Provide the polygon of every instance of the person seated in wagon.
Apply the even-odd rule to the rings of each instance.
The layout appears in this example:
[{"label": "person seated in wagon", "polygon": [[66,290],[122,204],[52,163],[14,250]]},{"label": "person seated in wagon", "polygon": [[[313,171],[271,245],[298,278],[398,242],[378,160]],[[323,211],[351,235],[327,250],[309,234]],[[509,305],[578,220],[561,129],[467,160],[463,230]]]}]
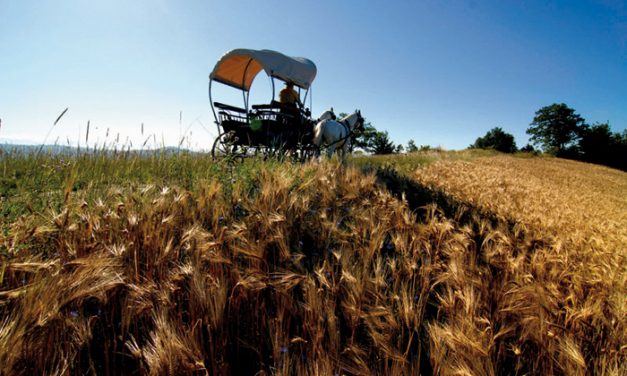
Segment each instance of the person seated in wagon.
[{"label": "person seated in wagon", "polygon": [[292,116],[295,119],[291,121],[287,119],[283,120],[296,125],[302,126],[306,123],[302,115],[310,116],[309,110],[302,112],[303,107],[303,102],[300,101],[300,97],[294,88],[294,83],[291,81],[285,81],[285,87],[279,94],[279,102],[281,105],[281,113]]},{"label": "person seated in wagon", "polygon": [[302,108],[302,103],[300,100],[299,95],[294,89],[294,83],[290,81],[286,81],[286,86],[279,94],[280,103],[285,106],[292,108],[296,111],[297,107]]},{"label": "person seated in wagon", "polygon": [[303,123],[301,114],[300,109],[304,106],[300,100],[299,95],[294,89],[294,83],[290,81],[286,81],[286,87],[280,91],[279,95],[279,99],[281,106],[281,112],[285,114],[293,116],[295,119],[296,124],[301,124]]}]

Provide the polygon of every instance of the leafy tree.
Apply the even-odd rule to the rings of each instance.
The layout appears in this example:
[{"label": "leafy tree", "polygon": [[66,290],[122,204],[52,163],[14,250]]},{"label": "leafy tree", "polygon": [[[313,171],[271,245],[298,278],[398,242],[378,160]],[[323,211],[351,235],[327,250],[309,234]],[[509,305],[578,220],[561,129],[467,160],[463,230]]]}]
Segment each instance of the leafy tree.
[{"label": "leafy tree", "polygon": [[394,143],[390,139],[387,131],[382,132],[376,132],[373,138],[368,150],[374,154],[380,155],[383,154],[390,154],[394,153],[395,149]]},{"label": "leafy tree", "polygon": [[370,152],[373,141],[378,131],[376,129],[370,122],[365,122],[363,131],[355,134],[352,139],[352,144],[351,142],[352,147],[358,148]]},{"label": "leafy tree", "polygon": [[627,131],[624,131],[622,136],[620,133],[613,133],[608,123],[604,123],[583,127],[580,133],[581,137],[578,146],[581,153],[581,159],[585,161],[605,165],[622,169],[627,169]]},{"label": "leafy tree", "polygon": [[[352,138],[352,147],[360,149],[375,154],[392,154],[398,149],[390,139],[387,131],[382,132],[377,130],[370,122],[365,121],[363,130],[354,134]],[[339,113],[338,118],[346,117],[346,113]]]},{"label": "leafy tree", "polygon": [[414,140],[412,139],[410,139],[407,144],[406,151],[409,153],[417,152],[418,151],[418,147],[416,145]]},{"label": "leafy tree", "polygon": [[578,114],[576,114],[574,109],[570,108],[565,104],[561,103],[543,107],[536,112],[533,120],[526,132],[531,136],[530,140],[535,144],[541,146],[544,151],[557,155],[566,155],[568,151],[573,152],[576,143],[579,139],[581,134],[582,128],[585,124],[585,120]]},{"label": "leafy tree", "polygon": [[530,144],[528,144],[526,145],[520,149],[521,152],[534,153],[536,153],[536,151],[534,147]]},{"label": "leafy tree", "polygon": [[395,153],[398,154],[399,154],[403,153],[404,149],[403,145],[401,144],[397,144],[395,147]]},{"label": "leafy tree", "polygon": [[627,172],[627,129],[623,131],[622,135],[615,133],[617,142],[616,150],[614,156],[613,154],[613,159],[614,163],[612,166],[620,169]]},{"label": "leafy tree", "polygon": [[608,124],[595,124],[595,125],[583,127],[580,133],[581,137],[579,144],[579,148],[582,154],[584,160],[596,163],[603,161],[608,160],[611,154],[612,148],[617,141],[612,133]]},{"label": "leafy tree", "polygon": [[613,133],[607,123],[596,124],[591,126],[586,124],[584,119],[572,109],[562,103],[544,107],[537,111],[530,128],[526,132],[531,135],[531,142],[541,146],[543,150],[561,157],[570,158],[609,166],[627,171],[627,131],[621,133]]},{"label": "leafy tree", "polygon": [[514,136],[510,134],[505,132],[499,127],[496,127],[487,132],[485,136],[477,138],[475,142],[471,147],[475,148],[486,149],[494,149],[506,153],[512,153],[516,152],[517,148],[514,140]]}]

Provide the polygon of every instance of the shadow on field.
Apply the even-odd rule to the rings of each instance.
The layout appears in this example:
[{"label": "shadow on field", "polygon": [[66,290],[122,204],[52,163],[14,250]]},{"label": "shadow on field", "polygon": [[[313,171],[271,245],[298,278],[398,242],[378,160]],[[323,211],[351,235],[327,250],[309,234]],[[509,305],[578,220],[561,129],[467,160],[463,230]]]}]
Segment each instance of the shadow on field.
[{"label": "shadow on field", "polygon": [[429,206],[435,204],[439,210],[441,210],[445,217],[452,219],[461,224],[470,224],[476,222],[476,219],[481,219],[489,221],[494,228],[499,224],[504,224],[507,228],[511,229],[517,224],[514,220],[498,216],[494,213],[482,210],[466,202],[459,201],[441,190],[431,188],[420,183],[415,180],[401,174],[391,167],[367,167],[362,170],[366,174],[373,174],[377,177],[377,182],[396,198],[407,202],[409,208],[415,212],[418,216],[418,220],[421,221],[426,217]]},{"label": "shadow on field", "polygon": [[[469,229],[474,246],[468,249],[476,251],[477,267],[490,272],[482,274],[488,288],[484,293],[491,311],[492,321],[501,326],[495,307],[500,298],[496,292],[500,287],[508,282],[501,268],[486,260],[483,245],[490,242],[490,231],[485,231],[486,228],[497,229],[508,235],[515,245],[512,250],[514,256],[519,252],[524,252],[529,255],[544,247],[550,246],[551,241],[521,227],[515,220],[500,216],[495,213],[484,210],[467,202],[461,201],[440,190],[428,187],[390,167],[366,167],[361,170],[366,174],[374,174],[378,184],[396,198],[406,202],[410,210],[415,213],[417,222],[422,223],[428,222],[434,207],[440,215],[456,223],[455,227],[460,228],[465,227]],[[444,318],[437,297],[447,295],[443,285],[438,285],[429,296],[430,302],[424,316],[425,321],[435,323],[448,321],[448,318]],[[508,354],[499,354],[497,362],[499,373],[505,375],[524,373],[534,373],[533,368],[527,369],[525,364],[514,366],[519,360]],[[426,375],[437,374],[429,360],[431,350],[428,338],[423,338],[423,344],[427,350],[421,354],[421,372]]]}]

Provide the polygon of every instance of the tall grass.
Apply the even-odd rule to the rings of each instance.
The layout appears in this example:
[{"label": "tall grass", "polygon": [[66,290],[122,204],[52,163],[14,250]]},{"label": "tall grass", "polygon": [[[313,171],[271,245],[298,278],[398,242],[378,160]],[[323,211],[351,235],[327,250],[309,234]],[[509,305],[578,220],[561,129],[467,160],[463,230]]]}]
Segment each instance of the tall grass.
[{"label": "tall grass", "polygon": [[[49,153],[35,154],[18,151],[2,152],[0,163],[0,196],[3,200],[2,217],[6,225],[21,215],[32,212],[42,212],[47,208],[59,209],[68,195],[79,191],[92,200],[102,196],[110,187],[121,187],[152,184],[175,185],[190,190],[196,190],[199,184],[208,179],[215,179],[227,184],[230,180],[237,180],[241,183],[250,181],[249,176],[255,172],[254,162],[250,161],[236,167],[230,163],[216,163],[209,155],[184,151],[178,152],[170,150],[142,151],[123,150],[113,151],[96,149],[77,153]],[[276,163],[270,160],[267,164]]]},{"label": "tall grass", "polygon": [[581,263],[591,260],[570,251],[558,237],[504,218],[500,219],[459,201],[454,213],[432,204],[419,209],[393,195],[377,183],[377,175],[331,162],[305,165],[255,160],[236,166],[194,154],[142,156],[123,154],[69,157],[10,157],[4,158],[3,203],[12,207],[3,217],[0,239],[0,373],[5,374],[369,374],[621,374],[625,356],[624,295],[616,294],[625,273],[612,259],[599,271]]}]

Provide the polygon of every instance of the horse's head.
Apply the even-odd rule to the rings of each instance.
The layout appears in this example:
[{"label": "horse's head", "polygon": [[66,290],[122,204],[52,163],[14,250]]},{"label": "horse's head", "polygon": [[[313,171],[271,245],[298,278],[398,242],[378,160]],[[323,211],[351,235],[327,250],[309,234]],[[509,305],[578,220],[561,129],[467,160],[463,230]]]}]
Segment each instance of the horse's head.
[{"label": "horse's head", "polygon": [[360,110],[356,110],[356,111],[349,115],[341,119],[340,122],[344,123],[345,121],[351,130],[355,130],[362,131],[364,128],[365,119],[361,116],[361,114]]},{"label": "horse's head", "polygon": [[337,117],[336,116],[332,107],[331,109],[326,111],[322,113],[318,119],[319,121],[326,120],[336,120]]},{"label": "horse's head", "polygon": [[364,130],[365,120],[362,116],[360,110],[356,110],[355,115],[356,113],[357,119],[357,120],[354,127],[355,130],[362,131]]}]

